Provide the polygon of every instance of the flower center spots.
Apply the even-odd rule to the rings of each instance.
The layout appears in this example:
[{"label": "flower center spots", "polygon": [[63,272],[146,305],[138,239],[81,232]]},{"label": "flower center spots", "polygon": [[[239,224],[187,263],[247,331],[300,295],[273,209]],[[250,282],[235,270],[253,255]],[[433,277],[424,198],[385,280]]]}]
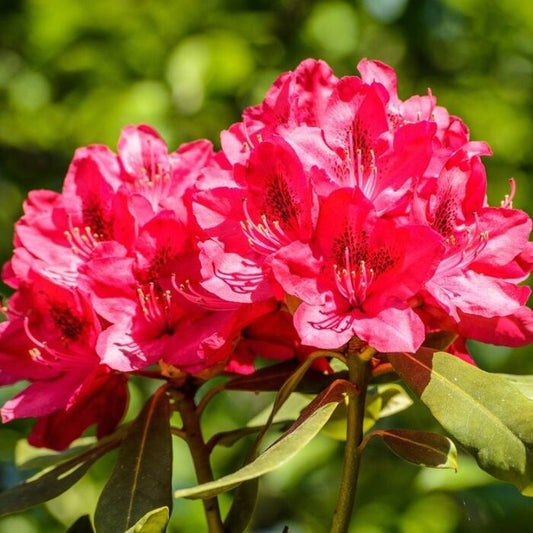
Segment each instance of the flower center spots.
[{"label": "flower center spots", "polygon": [[62,340],[77,341],[83,334],[87,323],[74,314],[68,306],[60,304],[55,304],[50,306],[49,314],[57,327],[61,332]]},{"label": "flower center spots", "polygon": [[341,142],[343,147],[336,150],[339,160],[333,164],[333,169],[340,183],[350,187],[358,187],[368,198],[372,198],[377,185],[378,175],[378,170],[376,164],[376,156],[369,140],[369,133],[367,128],[363,127],[359,118],[356,118],[351,126],[345,133],[344,138]]},{"label": "flower center spots", "polygon": [[293,195],[288,186],[286,181],[282,178],[283,169],[279,169],[279,171],[271,176],[268,182],[264,207],[266,214],[270,219],[279,221],[284,226],[297,226],[298,216],[300,213],[301,209],[295,202]]},{"label": "flower center spots", "polygon": [[163,269],[169,262],[173,258],[172,248],[167,245],[163,245],[158,248],[150,264],[149,270],[151,279],[154,279],[158,277]]},{"label": "flower center spots", "polygon": [[473,225],[465,228],[462,232],[457,231],[446,239],[447,247],[447,253],[445,257],[439,264],[437,271],[439,275],[459,269],[467,268],[477,257],[481,251],[485,248],[489,238],[489,231],[480,229],[480,223],[477,215],[475,213],[475,221]]},{"label": "flower center spots", "polygon": [[432,226],[435,230],[441,234],[444,238],[448,239],[453,233],[455,228],[456,220],[457,204],[455,200],[451,195],[449,192],[439,199],[438,205],[434,215]]},{"label": "flower center spots", "polygon": [[361,307],[373,282],[383,273],[393,267],[397,260],[385,246],[378,247],[374,249],[370,248],[368,237],[364,231],[357,236],[348,228],[343,235],[334,239],[333,248],[333,267],[335,283],[337,288],[353,307]]},{"label": "flower center spots", "polygon": [[359,117],[356,117],[351,128],[348,132],[347,137],[347,146],[349,147],[352,158],[354,153],[358,155],[358,165],[366,168],[370,168],[374,158],[372,149],[368,140],[369,134],[368,129],[361,124]]},{"label": "flower center spots", "polygon": [[112,238],[111,221],[107,219],[101,205],[95,198],[89,199],[83,209],[83,226],[90,228],[92,235],[99,240],[108,240]]},{"label": "flower center spots", "polygon": [[169,245],[162,245],[157,248],[153,257],[147,269],[139,269],[135,272],[135,276],[138,282],[142,285],[152,283],[161,278],[164,273],[165,267],[176,257],[173,248]]}]

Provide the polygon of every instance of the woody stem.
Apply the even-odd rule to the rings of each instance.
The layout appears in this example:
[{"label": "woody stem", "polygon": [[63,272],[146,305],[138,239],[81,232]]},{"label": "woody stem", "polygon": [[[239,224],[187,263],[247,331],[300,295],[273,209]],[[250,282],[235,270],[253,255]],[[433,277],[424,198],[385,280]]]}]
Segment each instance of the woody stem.
[{"label": "woody stem", "polygon": [[363,437],[363,427],[366,393],[370,376],[370,359],[373,352],[368,350],[360,354],[356,353],[349,354],[347,358],[349,381],[356,385],[358,390],[357,394],[348,398],[347,413],[347,423],[346,442],[344,454],[344,462],[337,503],[332,520],[331,533],[344,533],[348,531],[354,503],[362,451],[358,447]]},{"label": "woody stem", "polygon": [[[198,411],[194,402],[193,394],[192,390],[190,393],[185,393],[177,404],[177,408],[182,418],[184,438],[189,448],[192,458],[197,478],[198,483],[201,484],[213,481],[213,475],[210,462],[210,452],[204,440],[201,429]],[[223,527],[217,497],[202,500],[209,533],[223,533]]]}]

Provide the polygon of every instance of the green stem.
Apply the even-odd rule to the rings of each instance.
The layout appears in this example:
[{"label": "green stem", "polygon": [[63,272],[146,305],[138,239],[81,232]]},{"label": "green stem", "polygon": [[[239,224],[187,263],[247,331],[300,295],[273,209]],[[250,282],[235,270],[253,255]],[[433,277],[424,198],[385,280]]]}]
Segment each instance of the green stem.
[{"label": "green stem", "polygon": [[348,399],[347,414],[347,436],[344,457],[344,462],[337,503],[332,520],[331,533],[347,533],[354,503],[361,457],[361,451],[358,447],[363,437],[363,426],[366,394],[370,373],[370,365],[371,351],[366,351],[360,354],[349,354],[347,360],[349,375],[349,380],[357,386],[358,394]]},{"label": "green stem", "polygon": [[[203,438],[198,413],[193,397],[193,391],[189,393],[185,393],[177,403],[177,408],[180,413],[182,419],[184,436],[191,454],[198,482],[200,485],[214,480],[210,463],[210,451]],[[224,533],[217,497],[202,500],[209,533]]]}]

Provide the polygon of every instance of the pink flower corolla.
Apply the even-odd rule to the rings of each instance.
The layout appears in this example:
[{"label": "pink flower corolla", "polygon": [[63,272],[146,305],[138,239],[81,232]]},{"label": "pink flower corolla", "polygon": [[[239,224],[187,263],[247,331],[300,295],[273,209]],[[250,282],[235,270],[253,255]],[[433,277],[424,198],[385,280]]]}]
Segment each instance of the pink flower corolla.
[{"label": "pink flower corolla", "polygon": [[[0,355],[2,374],[7,374],[11,383],[25,378],[31,381],[30,385],[6,403],[1,410],[3,422],[22,417],[37,417],[38,421],[29,437],[30,443],[55,449],[64,449],[88,427],[93,424],[97,424],[97,436],[102,437],[114,430],[124,413],[127,401],[126,378],[101,365],[95,350],[96,340],[101,330],[99,320],[86,296],[78,290],[59,285],[35,272],[30,272],[31,283],[25,283],[10,300],[10,306],[7,312],[9,320],[1,324],[0,333],[2,344]],[[64,424],[62,431],[49,430],[53,427],[58,430]]]},{"label": "pink flower corolla", "polygon": [[151,206],[152,216],[163,210],[173,210],[179,220],[186,221],[189,215],[188,202],[188,192],[195,184],[204,168],[214,156],[211,143],[205,140],[200,140],[181,145],[176,151],[169,153],[166,145],[157,132],[148,126],[142,125],[137,127],[130,126],[123,129],[118,143],[118,152],[121,171],[121,178],[124,187],[130,194],[138,196],[137,203],[143,200]]},{"label": "pink flower corolla", "polygon": [[23,279],[29,264],[33,262],[33,268],[39,268],[61,283],[72,286],[76,283],[77,268],[89,257],[98,242],[112,239],[120,235],[123,241],[131,224],[124,224],[126,215],[117,220],[115,213],[120,212],[116,205],[114,191],[118,185],[119,168],[114,154],[103,147],[97,146],[78,150],[69,168],[61,194],[48,191],[32,191],[24,205],[25,215],[15,224],[15,253],[11,262],[11,268],[19,279]]},{"label": "pink flower corolla", "polygon": [[431,158],[435,126],[430,120],[403,124],[393,127],[389,124],[386,107],[380,96],[380,86],[375,84],[370,85],[363,83],[358,77],[343,77],[337,84],[329,99],[326,111],[319,127],[310,132],[301,126],[286,136],[294,146],[306,169],[315,169],[315,188],[318,194],[325,197],[338,188],[357,187],[373,202],[378,212],[382,213],[408,209],[403,201],[426,170]]},{"label": "pink flower corolla", "polygon": [[316,204],[309,174],[305,172],[299,159],[291,146],[279,136],[273,135],[258,144],[252,151],[245,165],[236,164],[223,186],[219,186],[215,175],[207,175],[200,184],[201,189],[193,198],[193,211],[198,224],[209,238],[200,245],[204,277],[203,287],[226,300],[244,303],[262,301],[276,295],[277,285],[270,274],[270,258],[280,249],[296,240],[305,242],[310,238],[316,219]]},{"label": "pink flower corolla", "polygon": [[426,208],[420,211],[419,206],[413,211],[419,222],[425,221],[444,238],[445,252],[434,274],[426,284],[426,294],[421,312],[428,312],[433,318],[447,323],[444,327],[459,331],[463,336],[497,344],[509,344],[508,335],[498,333],[502,328],[491,329],[482,325],[502,321],[519,321],[527,330],[527,314],[532,313],[525,305],[531,291],[528,287],[518,285],[531,271],[531,244],[528,240],[532,226],[530,217],[525,212],[511,208],[514,191],[514,181],[512,195],[498,208],[488,206],[485,198],[486,180],[484,168],[478,157],[469,157],[459,150],[445,166],[435,183],[435,189],[421,204]]},{"label": "pink flower corolla", "polygon": [[431,161],[426,171],[427,176],[437,175],[445,161],[457,150],[462,148],[467,144],[480,155],[490,155],[490,150],[487,144],[483,142],[470,142],[469,137],[469,132],[467,127],[459,117],[450,115],[446,108],[437,105],[435,97],[429,89],[426,95],[414,95],[403,101],[399,98],[397,77],[393,68],[379,61],[363,59],[357,65],[362,81],[367,84],[374,84],[381,88],[378,92],[386,108],[389,124],[394,128],[402,125],[424,121],[434,122],[436,129],[435,136],[433,142]]},{"label": "pink flower corolla", "polygon": [[50,191],[32,191],[24,205],[25,214],[15,225],[15,253],[6,272],[6,281],[16,288],[17,279],[22,279],[30,263],[40,262],[39,267],[60,282],[72,286],[76,285],[78,268],[88,260],[96,247],[102,242],[117,242],[130,250],[136,237],[137,228],[161,211],[172,209],[178,218],[184,220],[188,217],[188,208],[184,200],[204,164],[212,155],[211,145],[206,141],[197,141],[184,146],[170,155],[163,141],[153,129],[147,126],[128,126],[122,131],[118,145],[118,155],[103,145],[93,145],[77,150],[66,176],[61,194]]},{"label": "pink flower corolla", "polygon": [[93,295],[93,307],[110,325],[99,335],[98,348],[102,361],[115,369],[126,372],[140,369],[156,363],[162,359],[183,369],[201,366],[201,359],[197,352],[202,339],[215,333],[224,314],[211,313],[185,298],[176,285],[175,278],[191,278],[196,264],[195,251],[186,227],[177,219],[172,211],[162,211],[139,229],[138,236],[131,251],[117,244],[101,247],[80,270],[80,284]]},{"label": "pink flower corolla", "polygon": [[274,81],[261,104],[247,108],[243,113],[243,121],[232,125],[228,130],[222,131],[221,140],[223,151],[231,163],[242,162],[248,158],[249,152],[258,142],[272,134],[278,134],[283,135],[298,126],[304,126],[311,128],[319,124],[325,112],[328,99],[338,80],[334,75],[330,67],[323,61],[310,59],[306,59],[299,64],[294,71],[290,71],[283,74]]},{"label": "pink flower corolla", "polygon": [[241,325],[253,319],[257,313],[269,312],[273,305],[265,301],[264,307],[245,308],[236,303],[225,301],[207,291],[201,284],[202,278],[199,254],[191,228],[176,220],[173,211],[162,211],[141,228],[132,254],[120,246],[101,247],[80,271],[80,281],[85,289],[93,295],[94,309],[110,324],[98,337],[97,349],[102,361],[114,369],[124,372],[136,371],[161,362],[175,367],[184,372],[195,373],[211,368],[222,369],[233,348],[233,340],[239,333]]},{"label": "pink flower corolla", "polygon": [[315,237],[309,244],[296,242],[277,253],[273,261],[275,275],[287,293],[302,300],[294,315],[295,326],[304,344],[323,348],[336,349],[356,337],[380,351],[415,351],[424,340],[425,330],[423,322],[412,308],[411,302],[435,270],[442,255],[442,243],[437,233],[430,228],[420,225],[399,225],[395,220],[379,217],[372,203],[357,189],[340,189],[329,196],[322,204]]}]

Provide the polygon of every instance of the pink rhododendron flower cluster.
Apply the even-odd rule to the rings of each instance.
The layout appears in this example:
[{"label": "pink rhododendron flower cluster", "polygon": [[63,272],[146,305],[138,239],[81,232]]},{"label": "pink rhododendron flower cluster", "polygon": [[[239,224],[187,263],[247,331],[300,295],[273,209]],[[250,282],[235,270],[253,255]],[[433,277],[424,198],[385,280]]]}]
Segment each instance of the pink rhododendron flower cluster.
[{"label": "pink rhododendron flower cluster", "polygon": [[399,100],[395,72],[381,62],[364,60],[358,66],[361,76],[336,77],[323,61],[307,60],[275,81],[261,104],[244,110],[243,120],[221,133],[222,150],[215,152],[208,141],[198,140],[169,153],[160,136],[148,126],[126,127],[120,136],[117,155],[105,146],[93,145],[76,151],[61,192],[31,191],[16,227],[14,255],[4,268],[3,279],[16,290],[5,309],[7,320],[0,325],[0,383],[30,380],[30,385],[1,408],[4,422],[19,417],[38,417],[29,442],[62,449],[94,422],[100,437],[115,429],[127,404],[127,375],[158,366],[207,377],[221,371],[251,373],[257,356],[275,359],[304,358],[315,349],[339,349],[354,338],[382,352],[416,352],[428,334],[447,331],[458,338],[449,350],[467,358],[465,339],[515,346],[532,342],[533,312],[525,306],[530,290],[521,284],[533,267],[530,216],[512,207],[514,188],[499,208],[487,205],[486,176],[480,157],[491,153],[486,143],[470,141],[466,125],[437,104],[432,94]]}]

